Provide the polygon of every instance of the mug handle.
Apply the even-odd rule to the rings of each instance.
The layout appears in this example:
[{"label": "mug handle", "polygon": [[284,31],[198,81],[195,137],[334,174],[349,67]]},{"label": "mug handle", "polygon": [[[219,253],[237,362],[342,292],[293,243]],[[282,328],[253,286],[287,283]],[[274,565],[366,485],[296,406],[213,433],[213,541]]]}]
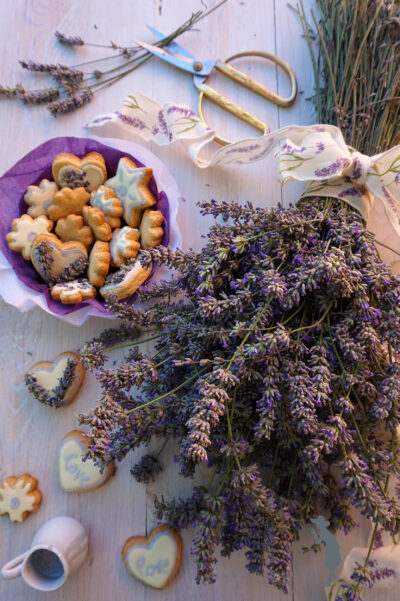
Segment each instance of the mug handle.
[{"label": "mug handle", "polygon": [[23,562],[27,555],[28,555],[29,551],[26,552],[11,560],[7,563],[1,568],[1,576],[5,579],[11,579],[19,577],[21,575]]}]

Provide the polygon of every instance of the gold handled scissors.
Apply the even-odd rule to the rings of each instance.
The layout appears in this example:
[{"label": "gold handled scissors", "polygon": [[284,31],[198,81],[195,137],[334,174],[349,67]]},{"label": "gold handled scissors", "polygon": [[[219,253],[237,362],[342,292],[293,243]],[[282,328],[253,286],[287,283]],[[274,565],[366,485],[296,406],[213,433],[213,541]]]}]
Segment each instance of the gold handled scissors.
[{"label": "gold handled scissors", "polygon": [[[278,56],[264,52],[258,51],[241,52],[230,57],[224,61],[214,60],[199,61],[180,45],[175,42],[171,42],[162,48],[139,41],[134,42],[161,59],[194,75],[194,83],[199,92],[198,112],[204,124],[207,125],[202,112],[202,103],[204,96],[236,116],[258,129],[264,134],[269,132],[268,125],[205,83],[206,79],[214,68],[222,72],[228,77],[236,81],[241,85],[259,94],[273,103],[283,107],[289,107],[294,101],[297,94],[297,84],[295,75],[289,64]],[[291,91],[290,96],[286,98],[279,95],[230,65],[231,60],[246,56],[255,56],[268,59],[279,65],[288,76],[291,84]],[[151,32],[160,40],[166,39],[164,34],[147,25]],[[230,142],[216,135],[214,140],[224,146]]]}]

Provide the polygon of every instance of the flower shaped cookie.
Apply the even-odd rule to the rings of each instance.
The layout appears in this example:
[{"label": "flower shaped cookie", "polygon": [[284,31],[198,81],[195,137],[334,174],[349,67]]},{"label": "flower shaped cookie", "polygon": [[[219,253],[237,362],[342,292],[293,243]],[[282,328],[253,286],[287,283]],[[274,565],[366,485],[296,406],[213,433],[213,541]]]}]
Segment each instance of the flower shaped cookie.
[{"label": "flower shaped cookie", "polygon": [[28,517],[29,513],[37,510],[41,502],[42,497],[41,493],[37,488],[38,481],[29,474],[24,474],[19,477],[11,476],[5,479],[0,486],[0,515],[8,514],[11,522],[22,522]]},{"label": "flower shaped cookie", "polygon": [[19,218],[15,218],[12,223],[12,231],[6,235],[6,240],[11,250],[21,253],[25,260],[30,260],[32,244],[37,235],[49,233],[53,227],[53,222],[49,220],[46,216],[42,215],[34,219],[25,213]]}]

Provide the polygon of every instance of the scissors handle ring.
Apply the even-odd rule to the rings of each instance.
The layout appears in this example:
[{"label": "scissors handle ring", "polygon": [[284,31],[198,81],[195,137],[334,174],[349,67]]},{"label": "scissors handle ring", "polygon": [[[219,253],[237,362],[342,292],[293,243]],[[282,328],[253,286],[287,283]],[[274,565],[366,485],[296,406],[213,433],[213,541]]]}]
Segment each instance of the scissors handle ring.
[{"label": "scissors handle ring", "polygon": [[[243,86],[261,95],[275,104],[285,107],[290,106],[294,101],[297,94],[297,84],[295,75],[289,64],[279,57],[269,53],[258,51],[248,51],[235,54],[224,61],[217,60],[215,68],[220,71]],[[257,56],[268,59],[281,66],[290,79],[291,87],[291,95],[287,98],[282,97],[227,63],[240,57]],[[212,101],[250,124],[259,130],[264,134],[269,132],[269,126],[249,113],[215,90],[204,83],[198,86],[199,91],[198,110],[199,115],[204,124],[208,127],[202,111],[202,104],[204,96],[208,97]],[[232,143],[221,137],[216,135],[214,139],[218,144],[225,145]]]},{"label": "scissors handle ring", "polygon": [[[217,60],[216,68],[243,85],[265,97],[275,104],[283,107],[287,107],[294,103],[297,93],[297,83],[295,74],[293,70],[285,60],[278,56],[270,53],[259,51],[244,51],[231,56],[223,62]],[[226,64],[233,60],[249,56],[254,56],[268,59],[280,66],[289,78],[291,87],[291,92],[288,98],[283,97],[262,85],[231,66]]]}]

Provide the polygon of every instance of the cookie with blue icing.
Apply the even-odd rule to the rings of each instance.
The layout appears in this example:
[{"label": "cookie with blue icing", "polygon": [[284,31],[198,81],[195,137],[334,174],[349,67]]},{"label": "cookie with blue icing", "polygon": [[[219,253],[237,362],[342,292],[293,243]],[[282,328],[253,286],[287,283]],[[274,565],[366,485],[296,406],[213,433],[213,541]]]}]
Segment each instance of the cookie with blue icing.
[{"label": "cookie with blue icing", "polygon": [[123,561],[126,569],[130,575],[144,584],[160,590],[165,588],[174,578],[178,570],[181,558],[182,550],[182,541],[178,532],[166,525],[161,525],[153,530],[150,536],[134,536],[128,539],[125,544],[122,551]]},{"label": "cookie with blue icing", "polygon": [[103,286],[100,289],[100,294],[107,300],[122,300],[134,294],[139,287],[143,284],[150,275],[151,271],[151,265],[143,266],[138,258],[135,260],[130,260],[125,264],[116,272],[108,275]]},{"label": "cookie with blue icing", "polygon": [[119,228],[121,225],[121,218],[123,214],[123,209],[121,201],[116,198],[114,190],[103,185],[95,191],[91,193],[90,204],[91,206],[99,209],[104,214],[106,222],[110,225],[112,229]]},{"label": "cookie with blue icing", "polygon": [[122,202],[124,219],[129,226],[136,228],[139,226],[142,216],[143,211],[156,203],[156,200],[150,190],[149,187],[153,172],[152,168],[146,167],[137,167],[135,163],[127,157],[120,158],[115,176],[106,181],[106,186],[115,191],[116,197]]}]

